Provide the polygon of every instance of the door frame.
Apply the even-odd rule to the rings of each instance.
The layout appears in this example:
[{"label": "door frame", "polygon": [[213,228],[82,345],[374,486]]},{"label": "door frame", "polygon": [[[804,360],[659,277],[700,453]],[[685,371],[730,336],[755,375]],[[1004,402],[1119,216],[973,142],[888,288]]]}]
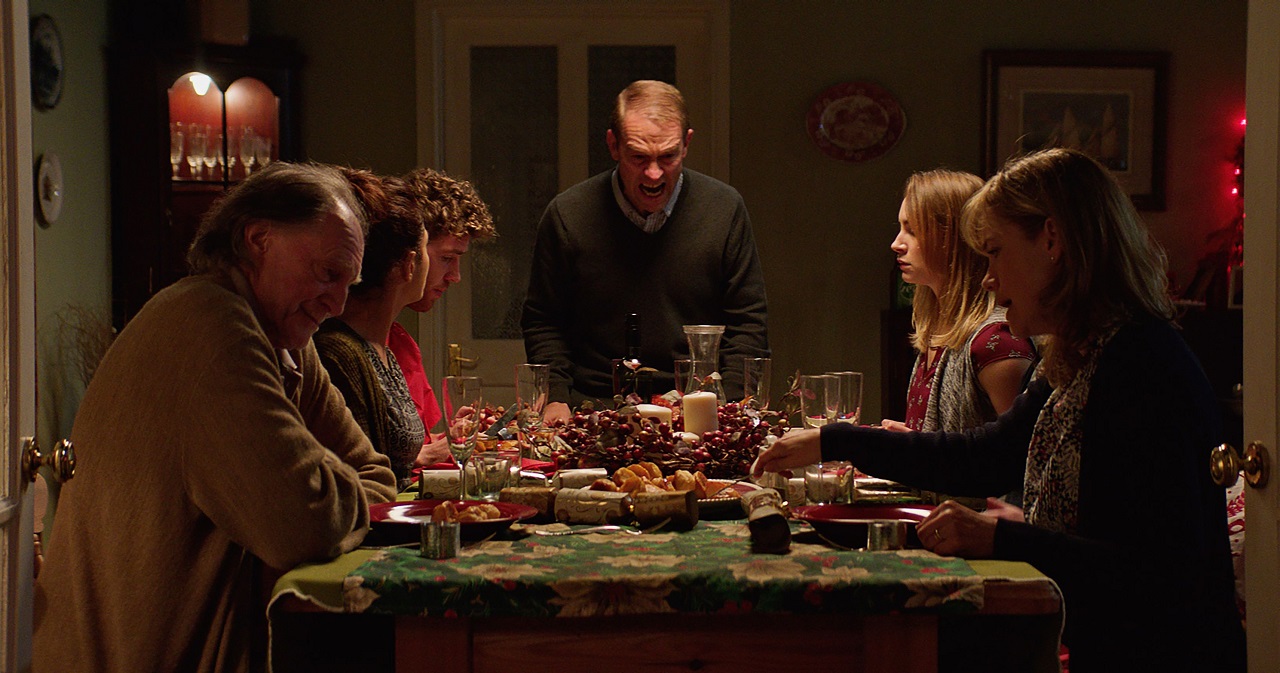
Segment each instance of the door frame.
[{"label": "door frame", "polygon": [[1271,482],[1263,488],[1245,487],[1247,522],[1245,561],[1247,616],[1250,633],[1247,643],[1250,673],[1280,671],[1280,578],[1275,571],[1280,565],[1280,474],[1275,465],[1280,455],[1280,361],[1277,357],[1280,319],[1280,294],[1277,287],[1277,265],[1280,260],[1280,241],[1276,229],[1280,219],[1280,67],[1280,6],[1272,0],[1249,0],[1247,25],[1246,106],[1247,110],[1245,206],[1248,213],[1244,251],[1249,280],[1244,289],[1244,324],[1243,351],[1248,359],[1243,369],[1245,442],[1262,441],[1273,462]]},{"label": "door frame", "polygon": [[34,491],[22,471],[21,454],[24,437],[35,437],[36,421],[35,396],[36,364],[35,337],[34,208],[32,131],[29,64],[29,12],[27,0],[0,0],[0,74],[0,107],[4,124],[0,130],[0,181],[4,184],[0,201],[0,247],[4,252],[4,296],[0,298],[0,312],[4,317],[0,345],[0,384],[6,404],[0,411],[0,426],[4,433],[0,463],[3,467],[4,488],[0,492],[0,558],[5,559],[0,570],[0,593],[4,598],[0,621],[4,632],[0,671],[29,671],[32,656]]},{"label": "door frame", "polygon": [[[446,30],[454,23],[482,21],[487,24],[509,23],[508,33],[518,37],[529,23],[546,24],[566,16],[587,18],[595,22],[654,21],[652,7],[613,0],[417,0],[415,10],[417,118],[417,164],[437,168],[466,179],[467,173],[452,165],[457,153],[445,144],[445,82],[448,65],[443,57]],[[730,97],[729,64],[729,0],[674,0],[663,5],[661,18],[684,25],[703,23],[712,38],[703,47],[707,56],[707,79],[696,87],[704,109],[712,113],[694,116],[696,151],[686,163],[721,180],[729,182]],[[430,313],[417,316],[416,338],[423,347],[424,368],[431,380],[438,381],[444,374],[448,316],[464,302],[468,303],[470,269],[464,257],[463,281],[444,296]],[[580,159],[561,157],[560,190],[577,183],[587,177],[585,148],[579,148]],[[561,116],[562,145],[579,143],[582,139],[565,133],[566,118]],[[562,93],[575,85],[562,76],[560,83]],[[485,33],[502,33],[489,27]],[[565,170],[581,164],[581,170]],[[412,322],[414,316],[401,315]],[[509,44],[521,44],[527,41],[513,41]]]}]

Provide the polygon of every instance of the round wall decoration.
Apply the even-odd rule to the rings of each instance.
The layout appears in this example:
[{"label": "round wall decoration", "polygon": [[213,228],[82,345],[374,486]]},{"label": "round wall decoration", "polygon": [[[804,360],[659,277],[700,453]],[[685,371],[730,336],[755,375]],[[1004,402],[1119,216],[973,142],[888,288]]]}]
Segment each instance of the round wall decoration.
[{"label": "round wall decoration", "polygon": [[833,158],[853,162],[861,162],[881,156],[894,146],[902,135],[906,124],[905,115],[898,101],[884,88],[868,82],[851,82],[835,85],[821,92],[814,100],[806,119],[808,134],[820,151]]},{"label": "round wall decoration", "polygon": [[41,14],[32,18],[30,24],[30,61],[33,102],[37,108],[47,110],[54,108],[60,100],[63,88],[63,54],[61,37],[55,22],[48,14]]},{"label": "round wall decoration", "polygon": [[36,185],[36,192],[38,208],[41,221],[47,225],[52,225],[58,218],[62,209],[64,193],[63,177],[59,157],[53,153],[45,153],[38,162]]}]

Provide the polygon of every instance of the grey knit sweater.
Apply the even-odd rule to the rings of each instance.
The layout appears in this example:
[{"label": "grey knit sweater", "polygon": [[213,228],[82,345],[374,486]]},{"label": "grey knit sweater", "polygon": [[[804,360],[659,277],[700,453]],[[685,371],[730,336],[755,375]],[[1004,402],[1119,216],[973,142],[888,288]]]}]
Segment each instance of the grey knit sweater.
[{"label": "grey knit sweater", "polygon": [[736,190],[719,181],[686,168],[684,186],[670,217],[658,232],[646,234],[624,217],[614,198],[608,170],[560,193],[548,206],[540,222],[522,323],[528,362],[551,364],[551,399],[576,404],[586,398],[612,397],[611,360],[624,354],[624,316],[633,312],[642,316],[642,361],[661,372],[656,392],[672,388],[672,360],[689,356],[683,324],[724,324],[726,329],[720,352],[720,371],[730,398],[741,396],[743,357],[768,357],[765,286],[746,206]]}]

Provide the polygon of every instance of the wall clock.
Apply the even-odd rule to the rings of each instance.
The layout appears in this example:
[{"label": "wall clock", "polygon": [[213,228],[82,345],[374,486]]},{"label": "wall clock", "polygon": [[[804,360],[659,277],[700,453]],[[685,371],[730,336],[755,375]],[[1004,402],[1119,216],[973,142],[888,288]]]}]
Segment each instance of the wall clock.
[{"label": "wall clock", "polygon": [[879,157],[891,149],[901,137],[905,127],[905,114],[896,99],[884,88],[868,82],[850,82],[832,86],[822,92],[814,99],[806,119],[808,134],[820,151],[833,158],[853,162],[859,162]]},{"label": "wall clock", "polygon": [[30,58],[33,104],[38,108],[44,110],[52,109],[59,103],[63,89],[63,54],[61,37],[55,22],[49,15],[41,14],[32,18],[30,25]]}]

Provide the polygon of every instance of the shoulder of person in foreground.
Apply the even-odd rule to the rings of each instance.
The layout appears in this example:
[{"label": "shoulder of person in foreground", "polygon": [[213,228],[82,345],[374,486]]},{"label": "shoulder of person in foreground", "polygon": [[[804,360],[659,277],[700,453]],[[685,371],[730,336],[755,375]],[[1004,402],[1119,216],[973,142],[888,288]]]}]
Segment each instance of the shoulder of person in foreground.
[{"label": "shoulder of person in foreground", "polygon": [[301,385],[305,389],[321,370],[312,346],[302,352],[302,383],[289,383],[290,374],[282,370],[278,355],[251,315],[236,308],[236,299],[225,298],[220,320],[207,321],[205,334],[191,335],[194,341],[209,341],[219,345],[203,349],[203,356],[190,373],[185,400],[174,400],[175,407],[184,409],[183,432],[190,435],[183,456],[182,485],[196,504],[226,535],[274,567],[287,568],[306,560],[333,556],[356,546],[367,530],[369,500],[394,497],[394,478],[385,457],[377,456],[342,404],[340,395],[322,378],[323,389],[332,393],[326,412],[318,419],[304,416],[286,386]]}]

